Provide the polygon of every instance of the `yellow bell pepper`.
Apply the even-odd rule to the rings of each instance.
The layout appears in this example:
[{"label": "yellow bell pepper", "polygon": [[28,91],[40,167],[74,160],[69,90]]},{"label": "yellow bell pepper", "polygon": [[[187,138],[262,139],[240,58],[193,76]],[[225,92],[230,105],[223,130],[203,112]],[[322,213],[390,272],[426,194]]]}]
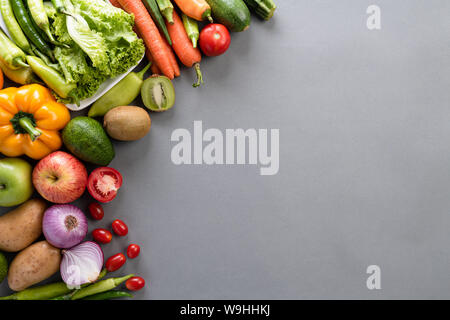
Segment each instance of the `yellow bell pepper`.
[{"label": "yellow bell pepper", "polygon": [[59,131],[70,121],[70,114],[66,106],[57,102],[49,89],[37,84],[32,84],[16,88],[12,87],[0,90],[0,152],[9,157],[17,157],[24,154],[33,159],[40,159],[61,147],[62,143]]}]

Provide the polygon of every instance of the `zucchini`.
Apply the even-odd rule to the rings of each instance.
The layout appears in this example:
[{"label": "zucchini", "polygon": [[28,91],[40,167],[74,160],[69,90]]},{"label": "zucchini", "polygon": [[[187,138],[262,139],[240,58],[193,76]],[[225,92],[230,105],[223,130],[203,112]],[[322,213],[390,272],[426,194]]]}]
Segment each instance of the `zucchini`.
[{"label": "zucchini", "polygon": [[230,31],[235,32],[239,32],[244,31],[249,28],[251,20],[250,12],[243,0],[206,0],[211,8],[214,20],[226,26]]},{"label": "zucchini", "polygon": [[277,7],[273,1],[274,0],[244,0],[250,10],[252,11],[261,18],[267,21],[271,19]]}]

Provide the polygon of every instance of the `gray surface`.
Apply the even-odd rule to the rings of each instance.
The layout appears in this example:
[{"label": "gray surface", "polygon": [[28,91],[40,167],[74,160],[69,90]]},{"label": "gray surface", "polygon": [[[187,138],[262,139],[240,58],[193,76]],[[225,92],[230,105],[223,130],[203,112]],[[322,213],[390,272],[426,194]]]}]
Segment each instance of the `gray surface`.
[{"label": "gray surface", "polygon": [[[200,90],[191,89],[194,73],[183,69],[183,76],[175,82],[178,100],[175,109],[162,114],[152,114],[153,125],[150,136],[136,143],[115,143],[117,156],[111,165],[122,171],[125,182],[116,200],[106,206],[105,222],[90,224],[90,229],[110,223],[114,218],[123,218],[130,227],[130,235],[103,247],[107,255],[123,249],[131,241],[142,245],[142,256],[128,263],[122,273],[134,272],[145,277],[150,285],[136,297],[156,299],[204,299],[403,298],[450,298],[450,202],[449,19],[450,1],[376,1],[382,10],[382,31],[369,31],[366,27],[366,8],[375,1],[315,1],[278,0],[279,8],[273,21],[264,24],[256,20],[247,32],[233,35],[231,48],[224,57],[204,60],[202,67],[207,84]],[[177,128],[192,128],[193,120],[202,120],[205,128],[280,128],[280,173],[274,177],[262,177],[255,166],[174,166],[170,159],[172,131]],[[372,264],[380,265],[382,272],[382,291],[369,291],[366,287],[366,267]],[[80,205],[85,208],[88,198],[86,194]],[[0,294],[9,292],[3,283]]]}]

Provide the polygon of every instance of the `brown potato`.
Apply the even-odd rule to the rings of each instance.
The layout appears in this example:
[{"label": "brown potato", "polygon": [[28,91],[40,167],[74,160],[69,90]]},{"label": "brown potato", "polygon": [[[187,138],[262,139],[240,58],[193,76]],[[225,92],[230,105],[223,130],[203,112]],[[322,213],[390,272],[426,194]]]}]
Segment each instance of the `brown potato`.
[{"label": "brown potato", "polygon": [[132,141],[140,139],[146,135],[149,131],[151,126],[151,120],[147,111],[142,108],[134,106],[119,106],[108,111],[104,117],[103,125],[109,135],[114,139],[122,141]]},{"label": "brown potato", "polygon": [[42,222],[44,213],[46,208],[46,204],[43,200],[37,199],[31,199],[26,202],[17,208],[7,213],[0,217],[0,251],[13,252],[17,252],[25,248],[35,241],[42,234]]},{"label": "brown potato", "polygon": [[61,257],[60,249],[53,247],[46,241],[42,241],[35,243],[22,251],[14,258],[10,265],[8,275],[8,284],[11,289],[15,291],[21,291],[31,286],[48,278],[58,271],[60,267]]}]

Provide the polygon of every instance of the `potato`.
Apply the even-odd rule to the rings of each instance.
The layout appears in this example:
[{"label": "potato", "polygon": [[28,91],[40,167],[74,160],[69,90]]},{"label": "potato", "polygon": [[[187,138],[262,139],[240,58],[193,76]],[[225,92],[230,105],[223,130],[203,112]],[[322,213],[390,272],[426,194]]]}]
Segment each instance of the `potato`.
[{"label": "potato", "polygon": [[146,135],[149,131],[151,126],[151,120],[147,111],[142,108],[134,106],[120,106],[110,110],[104,117],[103,125],[110,136],[114,139],[122,141],[132,141],[140,139]]},{"label": "potato", "polygon": [[61,259],[61,254],[60,249],[53,247],[46,241],[42,241],[35,243],[22,251],[14,258],[10,265],[8,275],[8,284],[11,289],[15,291],[20,291],[29,287],[50,277],[59,270]]},{"label": "potato", "polygon": [[0,251],[13,252],[17,252],[25,248],[35,241],[42,234],[42,222],[44,213],[46,208],[46,204],[43,200],[37,199],[31,199],[26,202],[17,208],[7,213],[0,217]]}]

